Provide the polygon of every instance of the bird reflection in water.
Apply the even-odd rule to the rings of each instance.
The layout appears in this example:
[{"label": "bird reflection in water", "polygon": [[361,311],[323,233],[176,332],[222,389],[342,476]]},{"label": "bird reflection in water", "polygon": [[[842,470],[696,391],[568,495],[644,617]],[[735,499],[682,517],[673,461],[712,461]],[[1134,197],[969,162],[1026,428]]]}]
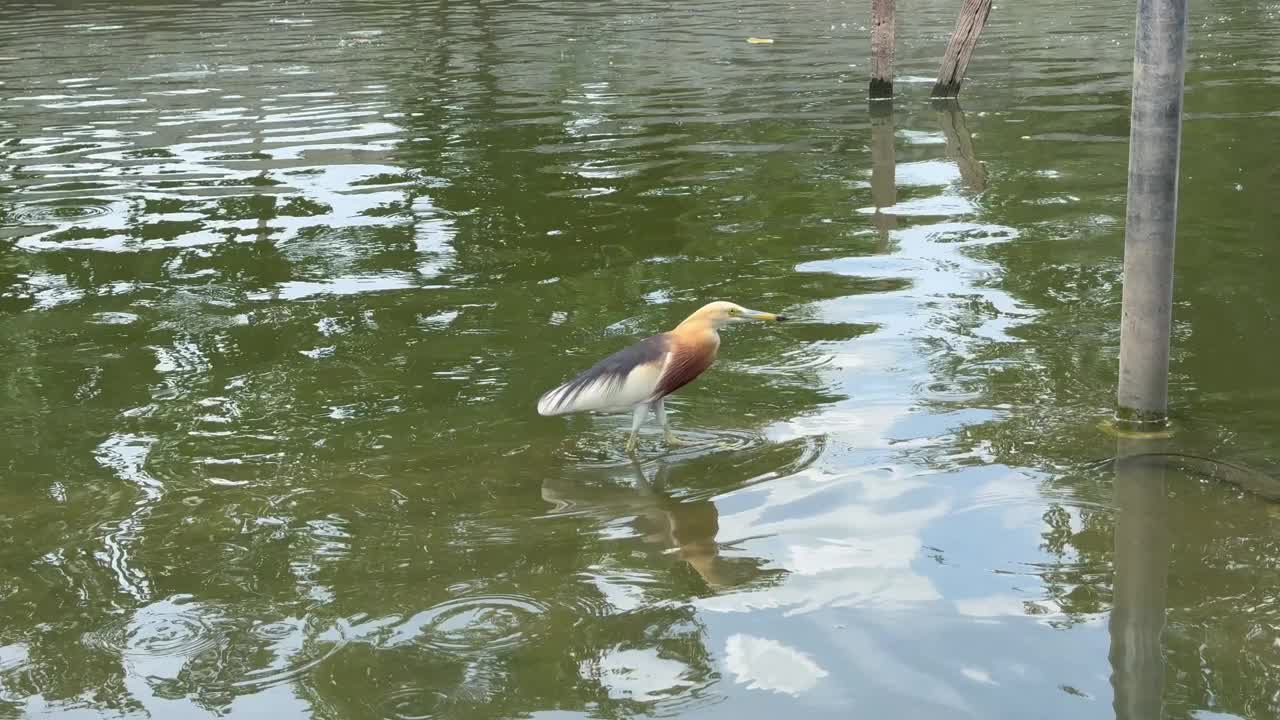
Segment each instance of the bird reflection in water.
[{"label": "bird reflection in water", "polygon": [[595,517],[604,522],[611,522],[623,517],[633,516],[629,523],[641,540],[665,555],[675,557],[685,562],[714,590],[739,586],[757,579],[782,574],[782,570],[763,570],[761,559],[745,557],[725,557],[721,554],[722,544],[716,541],[719,530],[719,512],[715,503],[708,499],[681,499],[673,496],[666,490],[673,466],[660,462],[651,480],[637,461],[628,466],[634,478],[634,486],[626,487],[611,482],[598,486],[560,477],[545,479],[542,489],[542,498],[554,506],[554,513]]}]

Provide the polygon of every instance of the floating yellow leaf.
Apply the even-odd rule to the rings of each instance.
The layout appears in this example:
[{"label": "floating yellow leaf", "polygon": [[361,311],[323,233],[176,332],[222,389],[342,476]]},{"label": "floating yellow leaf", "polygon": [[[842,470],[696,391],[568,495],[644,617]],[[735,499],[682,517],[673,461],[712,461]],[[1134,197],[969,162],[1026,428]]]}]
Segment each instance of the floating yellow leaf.
[{"label": "floating yellow leaf", "polygon": [[747,37],[747,42],[751,44],[773,44],[774,40],[770,38]]}]

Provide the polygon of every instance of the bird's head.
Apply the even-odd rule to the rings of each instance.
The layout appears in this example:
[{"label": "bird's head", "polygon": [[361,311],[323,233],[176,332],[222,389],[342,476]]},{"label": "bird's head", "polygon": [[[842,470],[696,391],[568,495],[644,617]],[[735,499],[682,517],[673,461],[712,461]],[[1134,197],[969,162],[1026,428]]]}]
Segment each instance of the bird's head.
[{"label": "bird's head", "polygon": [[716,330],[731,324],[750,321],[781,321],[786,320],[786,316],[745,308],[732,302],[722,301],[718,301],[709,303],[693,313],[681,324],[694,323],[706,323]]}]

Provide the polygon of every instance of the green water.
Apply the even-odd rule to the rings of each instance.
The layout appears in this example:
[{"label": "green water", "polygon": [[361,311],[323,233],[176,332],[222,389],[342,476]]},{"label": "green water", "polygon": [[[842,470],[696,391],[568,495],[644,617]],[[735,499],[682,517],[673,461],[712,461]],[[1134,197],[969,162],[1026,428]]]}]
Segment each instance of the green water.
[{"label": "green water", "polygon": [[[866,111],[866,2],[429,2],[131,3],[6,1],[0,12],[0,509],[0,717],[543,718],[658,716],[701,718],[1274,718],[1280,715],[1280,524],[1274,505],[1234,485],[1161,465],[1108,463],[1117,441],[1098,428],[1110,416],[1116,372],[1132,21],[1130,5],[1000,4],[992,14],[959,109],[934,109],[926,97],[957,3],[899,3],[899,101],[889,118]],[[1280,455],[1276,262],[1280,4],[1194,3],[1186,102],[1172,393],[1178,431],[1168,448],[1269,470]],[[623,456],[628,417],[540,418],[533,407],[539,394],[634,338],[666,329],[712,298],[796,316],[793,323],[726,330],[717,367],[667,402],[678,434],[701,444],[669,452],[647,426],[638,467]]]}]

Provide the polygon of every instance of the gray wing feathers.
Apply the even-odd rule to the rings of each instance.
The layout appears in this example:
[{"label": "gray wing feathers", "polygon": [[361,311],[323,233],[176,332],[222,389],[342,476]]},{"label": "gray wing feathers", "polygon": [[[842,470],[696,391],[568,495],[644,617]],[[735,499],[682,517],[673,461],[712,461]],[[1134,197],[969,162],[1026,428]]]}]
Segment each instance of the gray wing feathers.
[{"label": "gray wing feathers", "polygon": [[543,415],[554,415],[617,407],[614,402],[630,405],[644,400],[635,396],[646,394],[644,379],[632,374],[638,367],[648,366],[653,368],[656,389],[656,378],[671,346],[669,334],[663,333],[646,339],[606,357],[573,379],[545,393],[538,402],[538,412]]}]

